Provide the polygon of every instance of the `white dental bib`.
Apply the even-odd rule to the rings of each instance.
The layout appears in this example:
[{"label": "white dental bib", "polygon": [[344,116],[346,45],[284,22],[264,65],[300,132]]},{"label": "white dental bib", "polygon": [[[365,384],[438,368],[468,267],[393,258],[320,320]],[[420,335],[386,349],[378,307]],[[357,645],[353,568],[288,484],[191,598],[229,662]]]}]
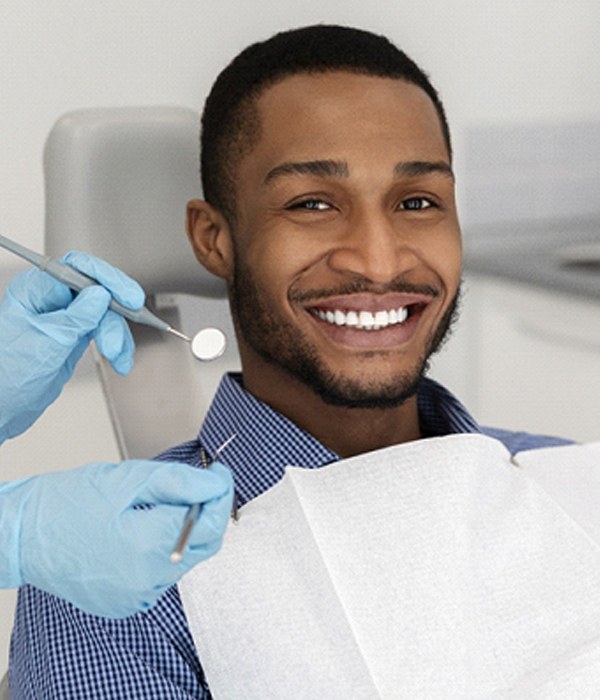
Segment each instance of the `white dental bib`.
[{"label": "white dental bib", "polygon": [[503,444],[486,436],[469,434],[422,440],[355,457],[315,470],[288,468],[283,481],[242,508],[239,524],[229,526],[221,553],[193,569],[179,585],[184,608],[209,685],[216,700],[310,700],[426,698],[580,698],[600,696],[600,523],[591,497],[581,508],[572,493],[561,503],[562,481],[569,482],[569,464],[600,500],[600,452],[579,446],[522,452],[513,463]]}]

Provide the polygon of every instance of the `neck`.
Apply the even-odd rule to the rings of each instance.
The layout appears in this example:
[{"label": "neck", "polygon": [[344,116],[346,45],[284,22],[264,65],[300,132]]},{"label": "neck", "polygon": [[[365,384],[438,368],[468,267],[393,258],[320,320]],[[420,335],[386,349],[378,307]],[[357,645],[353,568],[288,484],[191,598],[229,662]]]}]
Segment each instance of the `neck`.
[{"label": "neck", "polygon": [[244,387],[253,395],[292,421],[299,427],[340,456],[345,458],[421,438],[416,395],[410,398],[400,406],[382,409],[350,408],[328,404],[310,388],[298,380],[287,375],[283,381],[276,371],[270,378],[261,373],[259,381],[253,373],[244,370]]}]

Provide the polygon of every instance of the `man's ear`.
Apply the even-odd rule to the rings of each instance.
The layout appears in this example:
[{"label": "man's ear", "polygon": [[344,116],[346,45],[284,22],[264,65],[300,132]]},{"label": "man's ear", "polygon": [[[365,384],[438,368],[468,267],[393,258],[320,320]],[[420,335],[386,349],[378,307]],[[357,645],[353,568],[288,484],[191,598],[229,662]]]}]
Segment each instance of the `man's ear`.
[{"label": "man's ear", "polygon": [[214,274],[225,279],[229,279],[233,264],[233,248],[230,229],[226,220],[220,212],[203,200],[192,200],[187,204],[186,231],[197,259],[204,267]]}]

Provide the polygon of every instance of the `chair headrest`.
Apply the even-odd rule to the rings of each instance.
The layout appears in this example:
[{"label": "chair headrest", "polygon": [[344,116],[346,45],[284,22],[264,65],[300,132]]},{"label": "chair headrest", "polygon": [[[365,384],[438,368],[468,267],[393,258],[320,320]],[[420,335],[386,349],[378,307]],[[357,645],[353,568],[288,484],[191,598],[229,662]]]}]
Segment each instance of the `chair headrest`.
[{"label": "chair headrest", "polygon": [[92,253],[119,267],[138,281],[148,294],[163,293],[184,293],[209,297],[224,297],[226,293],[224,282],[206,271],[196,260],[185,233],[185,207],[188,200],[200,196],[199,161],[199,114],[193,110],[177,107],[134,107],[130,108],[89,109],[69,113],[60,118],[48,136],[44,154],[46,201],[45,247],[48,255],[59,256],[71,249]]}]

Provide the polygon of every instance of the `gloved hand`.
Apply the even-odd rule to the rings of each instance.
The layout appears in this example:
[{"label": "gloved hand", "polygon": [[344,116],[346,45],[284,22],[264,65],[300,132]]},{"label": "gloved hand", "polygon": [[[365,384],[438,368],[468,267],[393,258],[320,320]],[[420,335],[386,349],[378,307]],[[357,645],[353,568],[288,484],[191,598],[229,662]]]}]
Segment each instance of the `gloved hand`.
[{"label": "gloved hand", "polygon": [[126,321],[120,316],[107,308],[112,297],[132,309],[139,309],[144,303],[144,292],[136,282],[104,261],[83,253],[70,252],[61,259],[84,273],[98,280],[103,286],[91,286],[75,296],[69,288],[36,268],[19,274],[10,282],[0,308],[0,443],[25,431],[56,398],[71,375],[77,362],[93,337],[100,351],[119,374],[128,374],[133,364],[134,343]]},{"label": "gloved hand", "polygon": [[[160,595],[194,565],[216,553],[220,547],[231,511],[233,488],[230,471],[217,461],[205,470],[174,462],[158,462],[131,460],[120,464],[98,463],[63,472],[49,473],[0,485],[0,587],[13,587],[27,583],[68,600],[86,612],[112,618],[124,617],[151,607]],[[181,562],[175,565],[169,560],[189,508],[195,501],[203,504]],[[141,504],[154,504],[154,508],[134,508]]]}]

